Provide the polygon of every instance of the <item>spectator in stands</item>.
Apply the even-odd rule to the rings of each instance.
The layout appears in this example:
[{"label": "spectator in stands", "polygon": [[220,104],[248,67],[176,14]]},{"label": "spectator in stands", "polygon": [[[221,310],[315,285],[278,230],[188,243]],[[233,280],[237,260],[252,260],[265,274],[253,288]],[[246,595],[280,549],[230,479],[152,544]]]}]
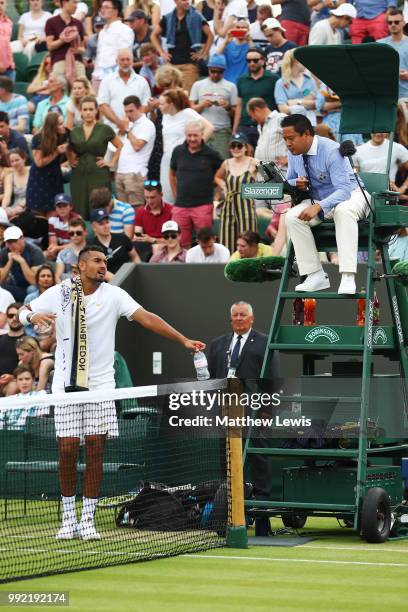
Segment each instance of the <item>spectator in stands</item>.
[{"label": "spectator in stands", "polygon": [[248,21],[252,24],[255,23],[257,16],[257,8],[258,6],[255,0],[247,0]]},{"label": "spectator in stands", "polygon": [[219,237],[220,243],[227,247],[231,253],[235,251],[237,236],[247,230],[257,230],[257,222],[254,199],[241,197],[241,188],[243,184],[255,182],[256,178],[256,160],[250,156],[247,137],[242,133],[237,133],[232,136],[230,143],[230,158],[224,161],[215,176],[215,182],[220,188],[224,197],[221,207]]},{"label": "spectator in stands", "polygon": [[256,20],[253,22],[251,22],[249,33],[255,45],[265,50],[268,44],[263,25],[266,20],[273,18],[271,5],[267,4],[261,4],[257,6]]},{"label": "spectator in stands", "polygon": [[281,68],[282,76],[276,84],[274,93],[277,106],[279,111],[286,114],[292,114],[296,113],[305,114],[312,124],[316,125],[316,117],[315,113],[317,88],[313,78],[305,74],[305,67],[295,59],[293,50],[290,50],[285,53]]},{"label": "spectator in stands", "polygon": [[131,96],[137,96],[143,106],[142,111],[147,108],[147,104],[151,94],[149,86],[145,79],[139,75],[135,73],[132,67],[132,53],[127,49],[119,49],[117,56],[117,69],[103,78],[100,84],[98,97],[98,101],[102,115],[106,118],[105,122],[122,135],[127,131],[128,121],[126,117],[123,102],[126,97]]},{"label": "spectator in stands", "polygon": [[246,60],[248,51],[255,46],[249,33],[249,23],[241,19],[231,27],[222,43],[217,50],[217,54],[224,54],[226,61],[226,69],[224,74],[224,78],[229,81],[236,83],[240,77],[248,72],[248,65]]},{"label": "spectator in stands", "polygon": [[188,250],[186,258],[186,263],[227,263],[230,257],[230,251],[224,245],[216,243],[216,237],[212,227],[203,227],[197,233],[197,245]]},{"label": "spectator in stands", "polygon": [[247,110],[249,117],[258,124],[259,137],[255,151],[255,159],[262,161],[275,161],[281,167],[287,166],[287,149],[283,138],[282,129],[280,123],[285,115],[275,110],[271,111],[267,104],[263,98],[251,98],[247,104]]},{"label": "spectator in stands", "polygon": [[19,366],[27,366],[31,367],[34,373],[35,388],[39,391],[49,389],[49,376],[54,367],[54,356],[51,354],[43,351],[40,347],[36,339],[26,335],[16,340],[16,352],[19,360],[18,363]]},{"label": "spectator in stands", "polygon": [[[148,22],[154,26],[159,23],[161,14],[161,4],[160,0],[131,0],[128,5],[125,9],[125,13],[126,19],[133,12],[137,10],[143,11],[147,17]],[[165,13],[172,10],[175,6],[173,0],[169,0],[166,5],[169,8],[163,12]]]},{"label": "spectator in stands", "polygon": [[[191,6],[189,0],[175,0],[176,8],[162,17],[159,24],[155,26],[151,36],[152,41],[163,60],[177,66],[183,74],[183,86],[189,93],[193,84],[199,78],[199,71],[198,62],[206,60],[213,40],[213,36],[207,23],[203,16]],[[161,36],[166,38],[168,51],[163,49]]]},{"label": "spectator in stands", "polygon": [[222,23],[223,14],[228,3],[228,0],[215,0],[214,18],[208,21],[209,26],[214,38],[212,45],[209,51],[209,57],[213,57],[211,56],[218,53],[217,50],[224,41],[224,37],[219,35],[215,28],[215,17],[217,14],[217,20],[219,24]]},{"label": "spectator in stands", "polygon": [[13,28],[13,23],[10,18],[6,14],[6,0],[0,0],[0,75],[9,78],[13,81],[15,80],[15,67],[11,45],[11,39]]},{"label": "spectator in stands", "polygon": [[170,169],[170,161],[174,148],[185,141],[185,128],[188,122],[198,120],[202,121],[204,129],[204,140],[208,141],[213,132],[213,126],[190,107],[189,99],[185,92],[180,88],[165,90],[159,99],[159,107],[163,115],[162,124],[163,150],[163,154],[160,167],[160,182],[163,188],[164,202],[174,204],[174,195],[170,183],[169,173]]},{"label": "spectator in stands", "polygon": [[351,40],[353,44],[361,43],[366,36],[371,36],[376,40],[383,38],[387,36],[387,25],[386,20],[388,12],[397,7],[397,0],[354,0],[354,5],[357,11],[357,16],[354,20],[350,28]]},{"label": "spectator in stands", "polygon": [[214,28],[216,33],[221,37],[225,37],[232,27],[236,28],[237,22],[242,20],[248,23],[249,27],[248,11],[247,0],[229,0],[222,14],[217,11],[214,14]]},{"label": "spectator in stands", "polygon": [[45,263],[44,256],[40,248],[33,244],[26,241],[20,228],[12,225],[5,230],[3,239],[6,246],[0,250],[0,283],[4,289],[10,291],[15,298],[23,302],[29,286],[35,284],[35,273],[39,266]]},{"label": "spectator in stands", "polygon": [[143,261],[148,261],[152,254],[152,250],[156,244],[164,243],[161,236],[161,228],[165,222],[171,220],[172,212],[172,206],[163,202],[161,184],[155,180],[146,180],[144,187],[145,206],[138,209],[136,213],[134,231],[134,247]]},{"label": "spectator in stands", "polygon": [[144,201],[144,182],[147,176],[148,164],[155,140],[156,130],[153,122],[149,120],[143,112],[140,99],[133,94],[124,99],[123,104],[125,111],[125,122],[127,122],[122,147],[119,158],[115,178],[116,193],[119,199],[129,203],[135,207],[143,205]]},{"label": "spectator in stands", "polygon": [[192,104],[192,108],[212,124],[214,128],[214,132],[208,142],[221,156],[224,160],[228,155],[228,147],[232,132],[231,129],[232,120],[237,102],[237,90],[236,85],[224,79],[226,64],[224,56],[215,54],[210,59],[208,63],[209,77],[196,82],[193,86],[190,95],[190,100]]},{"label": "spectator in stands", "polygon": [[21,303],[13,302],[6,308],[6,315],[9,328],[7,333],[0,335],[0,395],[7,396],[15,393],[16,388],[13,373],[18,364],[18,359],[15,347],[17,339],[25,335],[23,326],[19,320],[18,313]]},{"label": "spectator in stands", "polygon": [[9,159],[11,170],[4,179],[4,190],[2,202],[2,206],[6,213],[9,221],[13,221],[19,217],[26,209],[26,192],[29,174],[29,167],[26,166],[27,156],[23,150],[19,149],[13,149],[9,151]]},{"label": "spectator in stands", "polygon": [[63,179],[61,169],[62,156],[66,153],[67,146],[65,142],[66,134],[63,117],[55,112],[51,112],[46,115],[42,130],[32,138],[32,145],[33,161],[30,170],[26,196],[26,204],[27,208],[37,214],[46,214],[54,209],[54,199],[56,195],[63,192]]},{"label": "spectator in stands", "polygon": [[250,144],[255,148],[259,136],[256,124],[247,113],[247,104],[250,99],[255,97],[264,99],[270,109],[275,111],[276,107],[274,92],[275,85],[278,80],[278,76],[265,70],[265,56],[262,50],[258,48],[254,48],[249,50],[246,56],[249,72],[250,73],[239,78],[237,85],[238,93],[238,97],[233,126],[233,133],[240,132],[246,135]]},{"label": "spectator in stands", "polygon": [[109,214],[102,209],[96,209],[91,212],[90,218],[92,222],[92,226],[95,236],[92,244],[102,247],[107,258],[107,272],[105,278],[106,281],[110,281],[123,264],[128,262],[139,263],[140,259],[128,237],[123,234],[112,234],[110,228]]},{"label": "spectator in stands", "polygon": [[[83,121],[82,125],[74,128],[69,135],[70,146],[68,150],[68,159],[72,168],[72,172],[70,184],[72,196],[76,211],[85,219],[89,219],[89,197],[92,190],[98,187],[111,187],[111,169],[115,167],[122,148],[122,143],[111,127],[97,121],[98,111],[98,105],[96,99],[92,96],[86,96],[81,101],[81,114]],[[116,149],[109,162],[105,157],[110,141]]]},{"label": "spectator in stands", "polygon": [[73,81],[71,91],[71,96],[66,108],[66,127],[69,131],[74,127],[81,124],[82,120],[80,109],[80,102],[83,97],[92,95],[92,90],[88,79],[84,77],[80,77]]},{"label": "spectator in stands", "polygon": [[[20,408],[11,408],[2,412],[0,419],[0,429],[15,430],[22,430],[25,428],[27,419],[35,417],[46,417],[49,413],[49,406],[36,405],[38,406],[24,406]],[[13,373],[16,387],[14,397],[25,397],[29,396],[42,395],[46,393],[44,390],[39,391],[35,390],[35,383],[33,369],[29,366],[22,365],[17,367]]]},{"label": "spectator in stands", "polygon": [[[132,29],[127,25],[121,22],[122,12],[122,5],[120,0],[102,0],[100,12],[106,23],[99,34],[95,64],[95,68],[92,77],[92,84],[95,92],[98,93],[99,86],[102,79],[116,69],[116,60],[119,49],[127,49],[132,52],[134,37]],[[129,93],[130,92],[126,92],[123,97]]]},{"label": "spectator in stands", "polygon": [[92,74],[94,67],[94,62],[96,57],[99,34],[102,29],[106,23],[104,19],[97,14],[93,20],[93,30],[89,36],[86,41],[86,45],[83,57],[85,64],[87,77],[90,79],[92,78]]},{"label": "spectator in stands", "polygon": [[[369,141],[356,148],[358,149],[354,157],[354,162],[359,172],[371,172],[386,173],[388,151],[390,143],[386,133],[372,133]],[[408,150],[402,145],[398,143],[394,143],[392,147],[391,162],[389,175],[391,182],[395,182],[396,175],[399,167],[406,170],[408,169]]]},{"label": "spectator in stands", "polygon": [[69,229],[70,220],[79,218],[79,216],[73,209],[71,197],[69,194],[61,193],[54,197],[55,210],[48,219],[48,247],[45,253],[47,260],[54,260],[59,252],[70,242]]},{"label": "spectator in stands", "polygon": [[[280,17],[280,21],[286,32],[287,39],[300,46],[307,44],[310,28],[310,10],[308,6],[307,0],[285,0],[282,4],[282,11]],[[271,0],[271,5],[281,4],[281,0]]]},{"label": "spectator in stands", "polygon": [[208,22],[214,19],[214,13],[215,7],[216,5],[215,0],[202,0],[196,3],[196,7],[197,11],[199,11],[207,21]]},{"label": "spectator in stands", "polygon": [[133,240],[135,211],[132,205],[126,202],[120,201],[112,196],[111,190],[105,187],[93,189],[90,194],[90,206],[91,210],[98,209],[103,209],[109,216],[111,233],[116,234],[125,234],[131,240]]},{"label": "spectator in stands", "polygon": [[67,108],[70,99],[66,94],[67,81],[63,75],[51,73],[48,80],[48,88],[50,92],[49,97],[38,103],[33,120],[33,134],[37,133],[43,126],[47,114],[50,110],[55,111],[59,110],[65,122],[66,118]]},{"label": "spectator in stands", "polygon": [[133,67],[138,73],[142,65],[140,54],[141,46],[146,43],[150,43],[152,28],[149,24],[148,18],[146,14],[143,10],[138,9],[131,12],[128,17],[125,18],[124,22],[127,23],[134,33],[134,39],[132,51],[133,51]]},{"label": "spectator in stands", "polygon": [[34,113],[38,103],[49,97],[50,93],[48,85],[48,80],[51,73],[52,66],[51,65],[51,57],[47,54],[43,59],[36,75],[31,83],[27,87],[27,94],[31,95],[28,104],[29,112]]},{"label": "spectator in stands", "polygon": [[270,246],[262,243],[259,233],[255,231],[250,230],[244,232],[238,236],[237,245],[237,250],[230,256],[230,261],[235,261],[244,258],[251,258],[272,256],[273,252]]},{"label": "spectator in stands", "polygon": [[192,242],[192,230],[198,231],[202,227],[207,227],[212,224],[214,191],[214,176],[222,163],[220,155],[213,149],[205,144],[203,127],[201,121],[191,121],[186,126],[185,130],[186,142],[177,146],[173,151],[170,164],[170,182],[175,200],[172,215],[173,220],[178,223],[181,233],[181,243],[183,247],[190,247]]},{"label": "spectator in stands", "polygon": [[311,16],[311,26],[315,25],[318,21],[326,19],[330,16],[330,10],[336,8],[342,4],[349,1],[347,0],[307,0],[309,8],[312,11]]},{"label": "spectator in stands", "polygon": [[405,22],[403,12],[398,9],[393,9],[388,12],[386,19],[390,36],[378,40],[378,42],[387,44],[393,47],[398,52],[400,59],[400,64],[399,97],[408,102],[408,38],[404,33]]},{"label": "spectator in stands", "polygon": [[18,33],[18,40],[11,43],[13,53],[22,52],[27,55],[30,61],[35,50],[35,46],[45,42],[45,22],[51,17],[51,13],[43,10],[43,4],[42,0],[29,0],[30,11],[22,13],[18,21],[19,26]]},{"label": "spectator in stands", "polygon": [[76,267],[78,260],[78,256],[80,252],[86,245],[87,231],[85,223],[81,217],[70,219],[68,232],[70,239],[70,243],[63,248],[57,255],[55,272],[56,282],[58,284],[67,278],[70,278],[73,272],[76,271]]},{"label": "spectator in stands", "polygon": [[7,113],[11,127],[22,133],[26,132],[28,129],[28,123],[29,117],[28,102],[24,95],[13,93],[13,82],[11,78],[4,76],[0,76],[0,110]]},{"label": "spectator in stands", "polygon": [[174,220],[169,220],[162,225],[162,236],[163,242],[158,245],[157,249],[151,258],[149,263],[185,263],[187,252],[187,250],[182,247],[180,243],[180,239],[181,235],[178,224]]},{"label": "spectator in stands", "polygon": [[357,14],[355,7],[349,3],[345,3],[330,11],[330,16],[326,19],[318,21],[311,29],[309,39],[309,44],[314,45],[334,45],[343,43],[344,34],[344,30],[350,27]]},{"label": "spectator in stands", "polygon": [[46,44],[51,56],[52,70],[53,74],[58,75],[65,75],[70,84],[76,77],[85,77],[85,67],[82,60],[82,54],[85,50],[84,41],[84,29],[81,21],[75,18],[74,15],[78,6],[77,0],[59,0],[60,6],[60,13],[47,20],[45,27],[46,39]]},{"label": "spectator in stands", "polygon": [[142,65],[139,72],[140,76],[146,79],[153,94],[157,93],[156,73],[158,69],[163,63],[163,61],[160,57],[155,47],[152,43],[144,43],[140,49],[140,58]]},{"label": "spectator in stands", "polygon": [[[37,271],[35,277],[37,289],[29,293],[24,300],[24,304],[28,304],[33,300],[41,295],[45,291],[56,284],[55,274],[53,268],[48,264],[43,264]],[[28,324],[25,328],[25,334],[30,336],[36,339],[41,349],[47,351],[51,349],[55,343],[55,326],[51,325],[40,329]]]},{"label": "spectator in stands", "polygon": [[0,287],[0,335],[6,333],[9,329],[7,318],[7,307],[14,303],[15,300],[13,295],[8,291]]},{"label": "spectator in stands", "polygon": [[[94,0],[91,4],[89,12],[85,18],[84,23],[86,34],[90,37],[95,28],[95,24],[101,19],[103,19],[101,15],[101,8],[102,0]],[[103,25],[105,25],[105,19],[104,21]]]},{"label": "spectator in stands", "polygon": [[269,43],[265,50],[266,58],[266,70],[276,74],[280,75],[281,71],[281,67],[285,53],[289,50],[295,48],[296,44],[286,39],[284,34],[285,30],[279,21],[273,17],[264,21],[262,25],[262,28]]},{"label": "spectator in stands", "polygon": [[0,111],[0,167],[9,166],[9,151],[17,148],[23,150],[28,157],[28,149],[26,140],[22,134],[16,130],[10,128],[8,115],[5,111]]}]

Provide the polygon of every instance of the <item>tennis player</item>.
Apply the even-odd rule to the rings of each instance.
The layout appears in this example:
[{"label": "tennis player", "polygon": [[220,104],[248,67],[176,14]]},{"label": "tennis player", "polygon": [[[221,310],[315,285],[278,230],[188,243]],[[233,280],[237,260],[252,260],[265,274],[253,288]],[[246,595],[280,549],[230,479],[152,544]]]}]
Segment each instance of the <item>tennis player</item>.
[{"label": "tennis player", "polygon": [[[106,256],[100,247],[89,245],[80,252],[78,260],[79,275],[50,288],[39,297],[20,309],[20,320],[24,325],[31,324],[41,327],[55,323],[57,343],[55,359],[55,370],[52,387],[52,393],[85,389],[95,390],[114,389],[114,356],[115,330],[118,319],[123,316],[140,324],[149,330],[180,343],[188,350],[197,351],[206,348],[203,342],[188,339],[158,316],[144,309],[125,290],[104,282],[107,266]],[[94,515],[103,473],[103,456],[106,438],[119,436],[114,400],[97,403],[73,404],[66,403],[55,407],[55,424],[59,450],[59,475],[63,506],[63,522],[56,539],[70,539],[77,537],[87,540],[96,540],[101,538],[94,525]],[[80,442],[85,442],[86,464],[84,477],[82,515],[78,524],[75,507],[77,464]]]}]

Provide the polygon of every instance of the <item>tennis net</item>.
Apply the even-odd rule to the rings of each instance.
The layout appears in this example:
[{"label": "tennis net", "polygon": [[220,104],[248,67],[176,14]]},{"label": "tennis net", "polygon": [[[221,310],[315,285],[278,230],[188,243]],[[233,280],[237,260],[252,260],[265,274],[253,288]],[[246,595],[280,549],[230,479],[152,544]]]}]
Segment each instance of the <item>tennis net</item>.
[{"label": "tennis net", "polygon": [[155,386],[64,394],[14,396],[0,400],[0,582],[51,574],[152,559],[224,546],[230,509],[230,491],[225,437],[210,434],[205,428],[181,428],[168,424],[175,412],[170,400],[183,397],[183,413],[189,412],[188,400],[204,389],[222,393],[221,381],[206,381],[198,383],[182,383],[172,386]]}]

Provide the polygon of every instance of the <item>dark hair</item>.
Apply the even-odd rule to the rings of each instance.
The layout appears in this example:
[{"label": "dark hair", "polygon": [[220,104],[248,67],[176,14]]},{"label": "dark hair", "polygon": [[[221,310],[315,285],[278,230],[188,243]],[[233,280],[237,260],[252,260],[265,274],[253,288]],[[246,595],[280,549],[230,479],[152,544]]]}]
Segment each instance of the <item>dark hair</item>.
[{"label": "dark hair", "polygon": [[314,136],[314,129],[309,119],[305,116],[301,114],[295,114],[284,117],[281,123],[281,128],[292,126],[298,135],[303,135],[307,131],[309,131],[310,135]]},{"label": "dark hair", "polygon": [[19,310],[22,306],[23,304],[19,302],[14,302],[9,305],[6,310],[6,313],[7,315],[10,309],[15,309]]},{"label": "dark hair", "polygon": [[267,15],[270,19],[273,16],[272,9],[270,5],[266,4],[260,4],[262,5],[257,5],[257,14],[263,15]]},{"label": "dark hair", "polygon": [[86,230],[86,224],[84,220],[80,217],[69,220],[68,226],[69,224],[69,227],[82,227],[82,229]]},{"label": "dark hair", "polygon": [[169,103],[173,104],[178,112],[185,109],[190,107],[190,102],[188,97],[184,90],[180,87],[168,89],[161,94],[165,97]]},{"label": "dark hair", "polygon": [[0,122],[3,122],[9,124],[9,118],[8,113],[4,111],[0,111]]},{"label": "dark hair", "polygon": [[125,97],[123,101],[123,106],[127,106],[131,104],[133,104],[137,107],[135,108],[140,108],[141,106],[141,102],[138,96],[134,95],[130,95],[126,97]]},{"label": "dark hair", "polygon": [[105,253],[102,247],[98,245],[94,245],[90,244],[92,245],[86,245],[80,252],[78,256],[78,263],[90,252],[97,252],[101,253],[105,256]]},{"label": "dark hair", "polygon": [[13,80],[8,77],[4,76],[0,76],[0,88],[4,89],[10,93],[14,92],[13,91]]},{"label": "dark hair", "polygon": [[261,237],[259,233],[252,230],[248,230],[244,232],[243,232],[238,235],[238,239],[242,239],[246,241],[249,245],[259,244],[261,241]]},{"label": "dark hair", "polygon": [[89,200],[91,209],[95,209],[104,208],[109,205],[112,199],[112,195],[110,190],[106,187],[99,188],[95,188],[91,191]]},{"label": "dark hair", "polygon": [[255,52],[259,54],[262,58],[266,60],[266,56],[265,53],[261,47],[255,46],[253,47],[248,49],[248,50],[246,53],[246,58],[250,52],[251,53]]},{"label": "dark hair", "polygon": [[399,15],[403,16],[403,11],[397,8],[393,8],[388,12],[387,17],[391,15],[391,16],[395,15]]},{"label": "dark hair", "polygon": [[53,268],[48,264],[42,264],[38,269],[35,274],[35,281],[37,285],[38,283],[39,277],[42,271],[44,270],[48,270],[51,272],[53,279],[53,283],[55,286],[55,273]]},{"label": "dark hair", "polygon": [[[123,9],[122,2],[119,0],[108,0],[111,2],[113,9],[115,9],[120,17],[124,16],[122,11]],[[102,3],[101,4],[102,6]]]},{"label": "dark hair", "polygon": [[253,111],[258,108],[259,109],[264,109],[269,107],[264,99],[265,98],[253,97],[248,101],[247,106],[247,111]]},{"label": "dark hair", "polygon": [[25,151],[20,148],[14,148],[9,151],[9,156],[12,154],[19,155],[23,160],[27,160],[27,155]]},{"label": "dark hair", "polygon": [[215,238],[215,234],[212,227],[201,227],[197,232],[197,239],[199,242],[203,242],[205,244],[209,242],[212,238]]},{"label": "dark hair", "polygon": [[32,367],[28,365],[21,365],[17,367],[16,367],[13,372],[13,376],[17,379],[18,376],[24,373],[29,373],[33,379],[34,381],[35,379],[35,375],[34,371]]},{"label": "dark hair", "polygon": [[81,110],[84,103],[93,103],[96,109],[98,110],[98,103],[96,97],[91,95],[87,95],[82,98],[81,99],[79,105]]}]

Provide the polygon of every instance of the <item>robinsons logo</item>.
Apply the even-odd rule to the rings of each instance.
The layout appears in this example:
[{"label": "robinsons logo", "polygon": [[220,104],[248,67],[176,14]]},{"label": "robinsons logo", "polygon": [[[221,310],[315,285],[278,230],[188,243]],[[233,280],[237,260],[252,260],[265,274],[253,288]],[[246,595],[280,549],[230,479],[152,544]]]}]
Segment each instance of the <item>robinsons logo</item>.
[{"label": "robinsons logo", "polygon": [[328,339],[330,343],[340,342],[340,338],[336,331],[329,327],[324,326],[320,326],[312,329],[306,334],[305,339],[307,342],[314,343],[317,339],[322,338]]}]

